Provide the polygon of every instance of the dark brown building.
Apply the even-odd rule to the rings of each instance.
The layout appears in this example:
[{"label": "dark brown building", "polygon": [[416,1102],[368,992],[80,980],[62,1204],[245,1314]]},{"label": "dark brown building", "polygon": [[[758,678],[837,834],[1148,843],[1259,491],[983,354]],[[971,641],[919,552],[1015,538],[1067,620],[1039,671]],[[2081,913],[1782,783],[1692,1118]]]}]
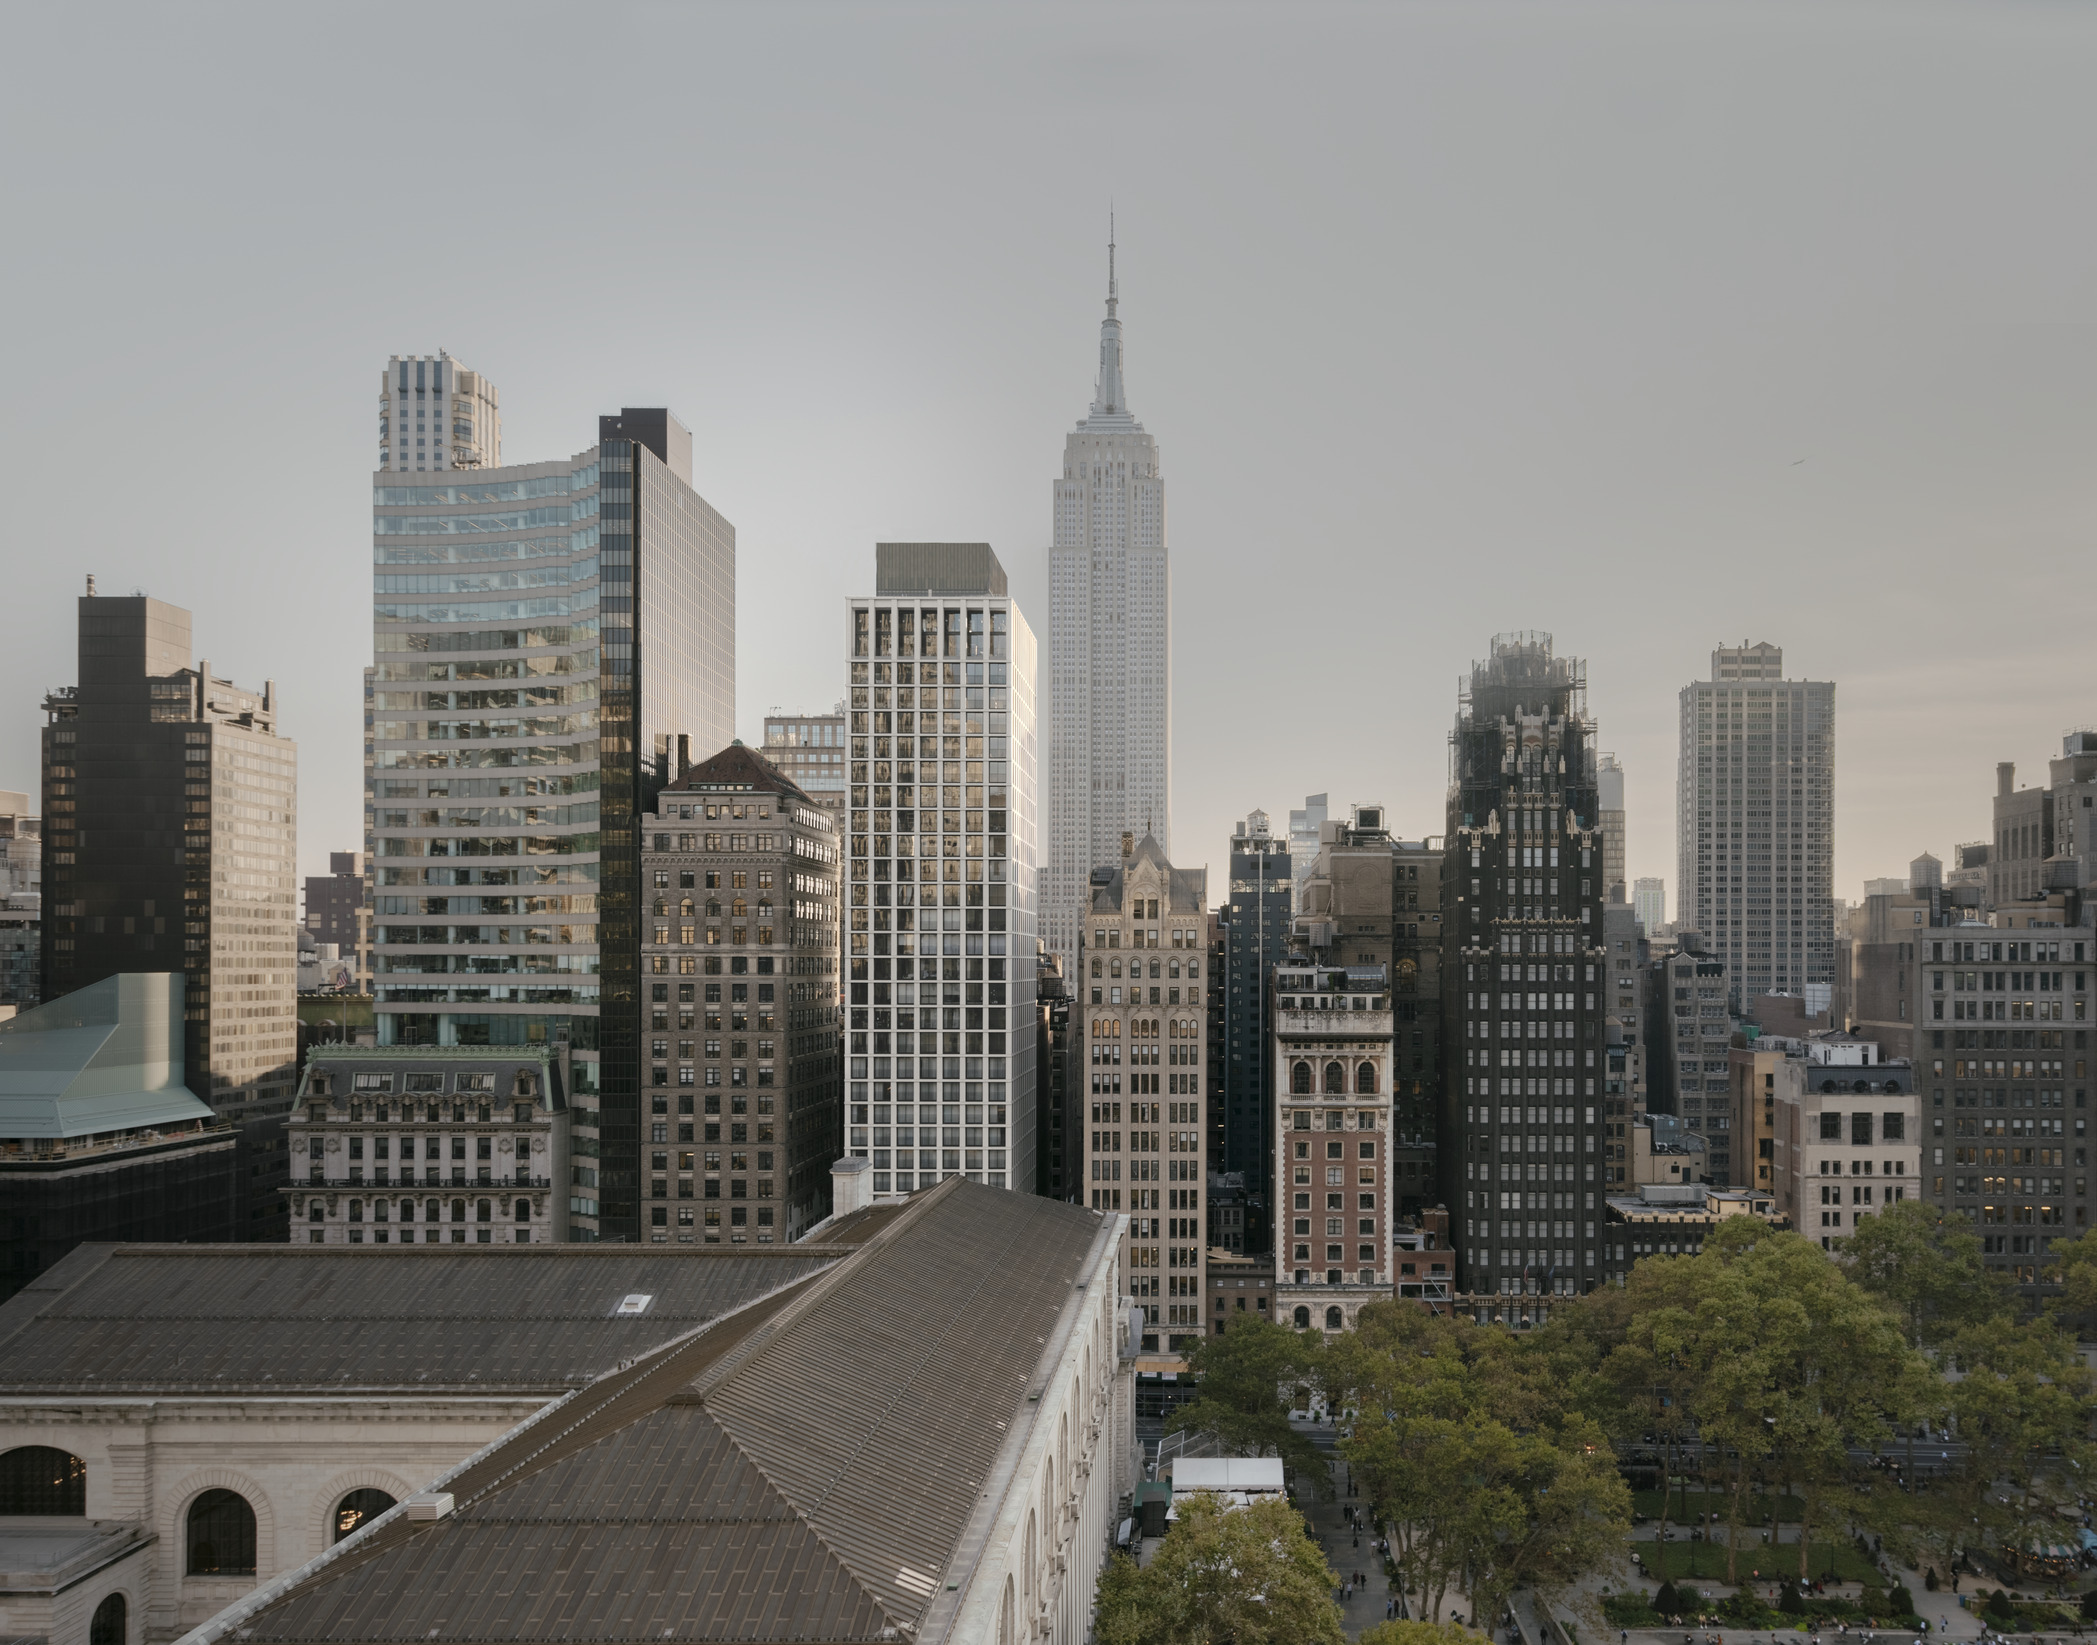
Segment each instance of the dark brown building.
[{"label": "dark brown building", "polygon": [[840,853],[834,813],[738,741],[666,785],[642,822],[642,1029],[647,1103],[641,1152],[645,1237],[653,1243],[764,1243],[794,1239],[830,1213],[830,1167],[844,1149],[838,964]]}]

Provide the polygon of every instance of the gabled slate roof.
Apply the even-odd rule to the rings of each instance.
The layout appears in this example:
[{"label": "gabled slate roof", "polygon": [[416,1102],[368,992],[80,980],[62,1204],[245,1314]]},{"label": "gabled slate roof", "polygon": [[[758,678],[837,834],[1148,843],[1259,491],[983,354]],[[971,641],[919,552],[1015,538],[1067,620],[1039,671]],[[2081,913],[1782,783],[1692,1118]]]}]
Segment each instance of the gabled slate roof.
[{"label": "gabled slate roof", "polygon": [[[393,1390],[556,1393],[579,1387],[624,1361],[831,1266],[841,1250],[806,1242],[795,1246],[694,1248],[668,1251],[613,1245],[370,1247],[266,1245],[81,1245],[0,1307],[0,1394]],[[629,1295],[649,1298],[637,1314],[618,1311]]]},{"label": "gabled slate roof", "polygon": [[1094,1212],[952,1179],[896,1208],[852,1219],[856,1247],[818,1273],[718,1320],[553,1406],[431,1488],[452,1494],[454,1511],[434,1521],[412,1521],[402,1508],[188,1636],[190,1645],[226,1640],[278,1645],[393,1641],[477,1642],[858,1641],[915,1637],[1009,1435],[1031,1420],[1029,1397],[1053,1363],[1059,1319],[1084,1298],[1077,1284],[1117,1234]]},{"label": "gabled slate roof", "polygon": [[1148,865],[1164,875],[1170,914],[1201,913],[1206,910],[1206,868],[1184,869],[1173,867],[1154,835],[1146,833],[1132,845],[1130,856],[1104,870],[1095,869],[1090,894],[1091,911],[1100,914],[1119,914],[1122,909],[1130,874],[1140,865]]}]

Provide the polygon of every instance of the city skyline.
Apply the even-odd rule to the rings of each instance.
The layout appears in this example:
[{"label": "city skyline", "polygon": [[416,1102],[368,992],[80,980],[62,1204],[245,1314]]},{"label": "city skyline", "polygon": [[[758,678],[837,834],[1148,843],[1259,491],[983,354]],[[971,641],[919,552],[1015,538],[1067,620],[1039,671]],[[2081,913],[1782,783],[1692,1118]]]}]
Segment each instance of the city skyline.
[{"label": "city skyline", "polygon": [[[1906,76],[1872,94],[1881,147],[1842,141],[1872,30],[1722,8],[1636,13],[1634,54],[1603,22],[1538,19],[1531,43],[1509,46],[1475,21],[1311,13],[1282,47],[1230,22],[1182,38],[1168,13],[1136,21],[1128,53],[1018,65],[1038,23],[870,33],[848,18],[809,42],[790,93],[769,67],[775,27],[755,18],[680,19],[670,37],[742,48],[759,68],[712,114],[650,115],[653,153],[683,152],[780,97],[818,117],[816,140],[856,122],[875,165],[927,164],[872,213],[798,156],[712,161],[690,183],[714,208],[705,243],[678,227],[633,272],[659,307],[608,318],[587,297],[595,277],[558,258],[488,272],[465,294],[389,277],[358,224],[386,215],[396,183],[358,181],[348,109],[376,83],[379,43],[306,19],[249,42],[139,28],[139,51],[105,67],[118,100],[154,120],[188,51],[251,66],[286,48],[323,63],[302,129],[259,157],[230,131],[176,120],[124,183],[122,132],[54,158],[22,221],[69,256],[9,276],[42,325],[24,338],[10,458],[24,475],[49,466],[121,366],[128,414],[155,429],[81,555],[24,555],[15,591],[25,609],[60,614],[83,569],[200,612],[199,648],[278,681],[303,757],[301,871],[357,844],[358,661],[363,481],[376,455],[368,375],[400,348],[470,360],[505,388],[503,457],[554,462],[590,443],[574,406],[665,402],[693,419],[697,482],[743,530],[748,559],[736,733],[755,745],[764,704],[821,709],[842,690],[827,644],[802,644],[796,590],[850,586],[853,559],[876,538],[992,541],[1034,626],[1047,629],[1040,454],[1068,429],[1069,384],[1092,365],[1099,233],[1117,196],[1122,276],[1142,282],[1145,421],[1170,430],[1176,528],[1202,550],[1176,577],[1174,859],[1222,870],[1232,821],[1316,791],[1385,805],[1398,831],[1433,830],[1447,770],[1437,715],[1406,715],[1379,740],[1289,721],[1280,693],[1234,692],[1243,660],[1375,649],[1386,702],[1439,702],[1470,652],[1439,637],[1544,627],[1591,664],[1594,701],[1627,772],[1631,877],[1670,877],[1675,693],[1714,644],[1765,638],[1844,693],[1835,895],[1987,832],[1995,763],[2036,770],[2087,710],[2060,642],[1941,594],[1982,553],[2022,590],[2085,584],[2075,527],[2088,367],[2072,271],[2091,262],[2091,226],[2029,205],[2091,150],[2092,115],[2044,88],[2097,60],[2097,31],[2075,16],[1905,33]],[[867,129],[851,86],[870,51],[893,75],[989,88],[1073,136],[1054,144],[998,133],[968,156],[910,115]],[[1629,99],[1574,97],[1551,132],[1601,229],[1571,224],[1534,168],[1534,87],[1617,83]],[[985,159],[1013,166],[962,266],[939,267],[936,325],[918,321],[926,254]],[[1339,78],[1304,130],[1232,113],[1229,96],[1279,52],[1290,107],[1312,60]],[[18,701],[66,675],[61,623],[41,622],[0,667]],[[574,182],[590,169],[561,135],[504,124],[519,176]],[[149,183],[161,198],[154,282],[135,277],[139,215],[66,204]],[[1327,208],[1377,178],[1407,203],[1404,257],[1386,229]],[[1369,62],[1401,61],[1420,94],[1404,113],[1345,93]],[[228,167],[283,201],[278,221],[222,219]],[[1951,94],[1979,50],[2032,94],[1994,101]],[[28,787],[33,713],[0,724],[0,784]],[[26,38],[55,63],[87,48],[74,23],[32,18]],[[55,500],[25,486],[24,538],[62,540]],[[1989,225],[1987,258],[1939,239],[1950,209]],[[1305,543],[1354,579],[1340,601],[1312,593]],[[524,46],[476,37],[473,50],[532,84]],[[1753,140],[1746,99],[1795,111],[1770,144]],[[206,501],[230,461],[251,503],[231,514]],[[1674,231],[1657,247],[1607,227],[1659,213]],[[1211,134],[1224,171],[1173,141],[1190,120]],[[1279,181],[1332,150],[1331,182],[1297,191]],[[275,186],[295,162],[341,182],[333,192]],[[1690,114],[1666,87],[1707,83],[1719,114]],[[1900,763],[1924,722],[1937,760],[1926,776]],[[1479,196],[1502,202],[1489,233],[1459,232]],[[865,239],[840,273],[826,219]],[[1856,646],[1863,613],[1911,645]],[[1863,195],[1882,216],[1860,244],[1846,204]],[[1555,566],[1584,553],[1607,571],[1574,583]],[[672,161],[649,157],[628,189],[656,189]],[[86,257],[105,272],[69,291],[58,272]],[[1432,615],[1387,645],[1390,610]],[[435,18],[430,43],[465,43],[463,23]],[[1674,158],[1650,141],[1656,123],[1683,129]],[[1708,187],[1679,190],[1673,168],[1695,161]],[[1229,209],[1189,211],[1229,177]],[[1955,643],[1959,678],[1921,660]],[[276,610],[291,564],[299,614]],[[928,486],[925,445],[954,477]],[[1279,142],[1273,171],[1240,163]],[[1459,575],[1489,556],[1507,575]],[[39,118],[35,91],[8,118]]]}]

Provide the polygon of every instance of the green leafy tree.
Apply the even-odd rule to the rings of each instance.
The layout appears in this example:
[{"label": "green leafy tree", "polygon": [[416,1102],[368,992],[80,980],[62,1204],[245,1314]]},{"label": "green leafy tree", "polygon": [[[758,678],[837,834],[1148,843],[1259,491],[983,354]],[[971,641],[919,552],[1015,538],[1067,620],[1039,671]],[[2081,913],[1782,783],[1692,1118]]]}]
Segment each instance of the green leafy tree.
[{"label": "green leafy tree", "polygon": [[1469,1628],[1450,1623],[1404,1620],[1380,1622],[1357,1637],[1356,1645],[1491,1645],[1488,1636]]},{"label": "green leafy tree", "polygon": [[2062,1513],[2074,1504],[2096,1461],[2088,1436],[2092,1381],[2073,1340],[2044,1318],[2023,1324],[2001,1317],[1967,1328],[1952,1343],[1948,1357],[1960,1375],[1947,1389],[1956,1432],[1964,1449],[1963,1464],[1947,1481],[1947,1496],[1959,1514],[1999,1540],[2017,1546],[2056,1541]]},{"label": "green leafy tree", "polygon": [[1338,1580],[1293,1507],[1280,1500],[1227,1509],[1205,1494],[1179,1498],[1175,1522],[1145,1567],[1117,1554],[1103,1574],[1098,1590],[1096,1636],[1101,1645],[1344,1645],[1345,1633],[1333,1594]]},{"label": "green leafy tree", "polygon": [[1308,1334],[1300,1334],[1250,1316],[1222,1335],[1203,1337],[1189,1356],[1189,1370],[1196,1379],[1196,1396],[1173,1413],[1167,1429],[1212,1436],[1228,1454],[1282,1457],[1291,1472],[1322,1494],[1330,1486],[1325,1456],[1307,1436],[1290,1425],[1284,1388],[1322,1377],[1323,1343]]},{"label": "green leafy tree", "polygon": [[1961,1329],[2010,1312],[2015,1302],[2004,1277],[1984,1266],[1980,1239],[1968,1219],[1922,1200],[1904,1200],[1862,1219],[1837,1252],[1837,1263],[1853,1281],[1897,1312],[1911,1346],[1921,1347],[1944,1341]]},{"label": "green leafy tree", "polygon": [[2060,1293],[2048,1301],[2048,1309],[2071,1329],[2079,1328],[2086,1338],[2093,1321],[2097,1321],[2097,1226],[2074,1238],[2055,1241],[2052,1247],[2053,1260],[2044,1277],[2061,1287]]},{"label": "green leafy tree", "polygon": [[1452,1590],[1467,1593],[1476,1616],[1498,1616],[1514,1588],[1527,1582],[1547,1595],[1567,1591],[1585,1575],[1617,1564],[1629,1523],[1629,1498],[1603,1430],[1577,1406],[1573,1380],[1564,1376],[1563,1348],[1391,1303],[1364,1308],[1355,1331],[1336,1341],[1328,1357],[1329,1377],[1345,1380],[1360,1405],[1355,1432],[1339,1445],[1383,1522],[1391,1525],[1398,1562],[1419,1585],[1435,1621]]},{"label": "green leafy tree", "polygon": [[1882,1520],[1890,1509],[1887,1493],[1865,1491],[1850,1458],[1851,1447],[1875,1447],[1911,1412],[1928,1381],[1928,1365],[1908,1347],[1897,1319],[1879,1300],[1854,1283],[1812,1241],[1741,1217],[1721,1226],[1696,1257],[1636,1265],[1626,1288],[1629,1309],[1622,1340],[1603,1366],[1627,1391],[1652,1387],[1692,1425],[1707,1465],[1721,1474],[1728,1501],[1728,1581],[1735,1581],[1753,1486],[1791,1483],[1801,1496],[1807,1533],[1798,1545],[1801,1576],[1807,1575],[1811,1531]]}]

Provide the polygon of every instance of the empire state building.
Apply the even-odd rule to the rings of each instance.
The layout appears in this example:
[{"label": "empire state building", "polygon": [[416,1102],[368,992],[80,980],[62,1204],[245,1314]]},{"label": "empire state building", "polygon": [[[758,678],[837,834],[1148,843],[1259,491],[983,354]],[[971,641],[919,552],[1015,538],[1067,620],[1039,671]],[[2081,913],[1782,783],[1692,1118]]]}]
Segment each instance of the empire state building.
[{"label": "empire state building", "polygon": [[1110,240],[1109,277],[1095,400],[1067,438],[1062,474],[1054,484],[1046,680],[1046,825],[1040,913],[1046,944],[1070,966],[1075,960],[1091,870],[1121,861],[1121,836],[1151,834],[1170,856],[1170,582],[1163,484],[1155,441],[1128,410],[1113,245]]}]

